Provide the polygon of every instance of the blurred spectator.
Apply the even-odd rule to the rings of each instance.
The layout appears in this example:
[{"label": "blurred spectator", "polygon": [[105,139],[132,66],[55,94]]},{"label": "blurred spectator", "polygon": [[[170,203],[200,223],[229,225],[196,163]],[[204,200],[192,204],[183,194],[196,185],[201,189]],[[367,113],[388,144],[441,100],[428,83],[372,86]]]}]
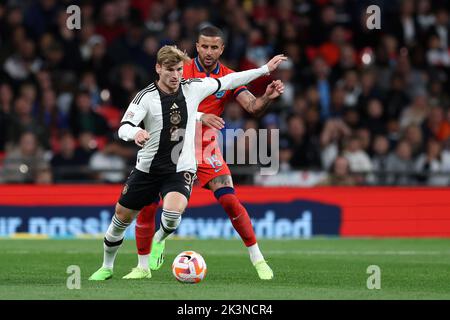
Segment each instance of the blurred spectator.
[{"label": "blurred spectator", "polygon": [[414,163],[412,157],[412,153],[410,144],[407,141],[403,140],[397,144],[395,151],[390,153],[387,159],[386,169],[389,173],[387,179],[387,183],[390,185],[402,185],[400,186],[412,185],[416,182],[410,174],[414,169]]},{"label": "blurred spectator", "polygon": [[371,184],[378,185],[387,185],[387,173],[386,175],[389,150],[389,142],[387,138],[383,135],[379,135],[374,138],[372,150],[372,159],[371,157],[372,169],[376,172],[370,176],[369,180]]},{"label": "blurred spectator", "polygon": [[403,140],[407,141],[410,145],[411,149],[412,158],[416,159],[415,158],[424,151],[424,140],[425,142],[421,128],[417,125],[412,124],[410,125],[404,129],[403,134]]},{"label": "blurred spectator", "polygon": [[83,69],[92,71],[97,79],[100,86],[103,87],[107,86],[108,82],[108,77],[113,63],[106,51],[106,42],[103,37],[94,34],[87,39],[84,50],[84,62]]},{"label": "blurred spectator", "polygon": [[13,94],[11,86],[6,83],[0,83],[0,153],[5,150],[5,145],[8,140],[8,126],[11,120],[11,114],[13,107]]},{"label": "blurred spectator", "polygon": [[61,112],[56,104],[56,100],[55,91],[49,89],[42,92],[42,95],[39,107],[39,113],[38,118],[40,122],[44,124],[48,131],[51,137],[57,136],[61,129],[67,129],[69,125],[67,115]]},{"label": "blurred spectator", "polygon": [[23,133],[29,131],[33,132],[38,140],[38,144],[48,149],[49,145],[49,135],[48,130],[45,126],[40,120],[35,118],[32,113],[32,102],[24,96],[20,96],[15,100],[14,107],[14,112],[11,117],[8,127],[8,141],[14,144],[18,143],[19,140]]},{"label": "blurred spectator", "polygon": [[357,184],[357,182],[354,178],[351,171],[350,166],[348,159],[342,156],[338,156],[334,161],[328,176],[326,179],[319,183],[320,185],[335,186],[353,186]]},{"label": "blurred spectator", "polygon": [[417,93],[414,98],[413,102],[410,106],[403,110],[400,117],[400,128],[404,128],[412,124],[418,125],[420,126],[426,118],[429,112],[429,107],[427,103],[427,98],[425,94],[421,93]]},{"label": "blurred spectator", "polygon": [[90,155],[85,152],[81,149],[76,147],[76,141],[74,137],[71,133],[67,132],[61,135],[59,143],[60,151],[52,156],[51,163],[53,171],[54,180],[57,182],[70,182],[84,180],[88,180],[88,175],[82,172],[86,170],[83,166],[88,166]]},{"label": "blurred spectator", "polygon": [[104,136],[108,134],[109,130],[108,125],[105,119],[94,111],[93,110],[90,94],[87,90],[81,90],[76,94],[71,116],[71,128],[73,129],[73,133],[76,135],[84,131],[88,131],[92,132],[95,136]]},{"label": "blurred spectator", "polygon": [[304,120],[298,116],[293,115],[288,120],[288,138],[290,139],[293,149],[293,153],[290,164],[291,164],[292,168],[298,169],[303,168],[318,168],[320,165],[320,159],[319,144],[312,141],[310,136],[307,136]]},{"label": "blurred spectator", "polygon": [[96,180],[103,182],[116,183],[124,182],[125,176],[126,163],[124,159],[124,155],[126,152],[118,141],[111,141],[100,151],[95,152],[90,159],[89,164],[89,168],[96,171],[95,176]]},{"label": "blurred spectator", "polygon": [[290,162],[292,158],[292,150],[290,146],[289,141],[288,139],[283,137],[284,138],[280,138],[279,149],[279,164],[280,172],[287,172],[291,171],[291,167]]},{"label": "blurred spectator", "polygon": [[430,81],[429,88],[429,104],[432,106],[450,106],[450,99],[448,93],[443,90],[443,82],[437,79],[433,79]]},{"label": "blurred spectator", "polygon": [[13,79],[18,81],[25,80],[33,74],[37,73],[42,66],[42,61],[36,54],[35,44],[32,40],[28,39],[24,39],[24,41],[19,43],[18,52],[7,58],[3,65],[4,71]]},{"label": "blurred spectator", "polygon": [[145,77],[145,73],[132,64],[126,63],[119,66],[119,67],[111,71],[110,77],[111,81],[111,97],[113,105],[117,106],[121,110],[125,111],[134,95],[143,87]]},{"label": "blurred spectator", "polygon": [[48,168],[49,165],[47,160],[45,159],[43,151],[38,144],[38,142],[35,134],[31,132],[24,132],[20,137],[18,146],[13,148],[7,152],[4,160],[3,179],[5,182],[16,183],[30,183],[34,182],[37,171]]},{"label": "blurred spectator", "polygon": [[343,83],[343,89],[345,92],[344,103],[346,107],[356,107],[357,103],[359,99],[362,89],[361,89],[359,77],[357,72],[353,70],[349,70],[344,74]]},{"label": "blurred spectator", "polygon": [[386,114],[388,119],[398,119],[400,116],[404,108],[409,104],[410,100],[406,93],[405,82],[404,78],[399,74],[393,74],[390,81],[390,87],[387,92],[385,101],[386,105]]},{"label": "blurred spectator", "polygon": [[447,119],[445,119],[444,111],[441,107],[437,106],[432,108],[431,108],[429,113],[426,119],[423,124],[422,128],[425,140],[428,140],[429,138],[440,139],[439,135],[444,126],[446,125]]},{"label": "blurred spectator", "polygon": [[34,183],[40,185],[48,185],[54,183],[53,176],[52,172],[50,168],[41,168],[43,169],[38,169],[35,175]]},{"label": "blurred spectator", "polygon": [[444,66],[446,67],[450,66],[450,55],[447,48],[442,45],[441,40],[437,34],[431,34],[428,40],[428,49],[426,55],[427,63],[431,66]]},{"label": "blurred spectator", "polygon": [[116,2],[110,2],[106,2],[101,8],[100,21],[96,29],[96,33],[100,34],[106,41],[108,45],[112,44],[118,37],[125,33],[126,29],[124,25],[119,21],[119,17],[120,13]]},{"label": "blurred spectator", "polygon": [[361,79],[361,93],[358,99],[358,108],[361,109],[366,106],[369,101],[373,99],[381,99],[381,95],[380,90],[376,82],[376,75],[374,70],[367,70],[362,72]]},{"label": "blurred spectator", "polygon": [[321,153],[321,164],[324,169],[328,170],[338,155],[340,151],[340,146],[339,144],[342,139],[351,135],[351,131],[349,127],[341,120],[337,119],[329,119],[326,123],[320,137]]},{"label": "blurred spectator", "polygon": [[59,6],[58,1],[54,0],[40,0],[38,1],[33,1],[30,7],[26,10],[24,19],[24,23],[30,33],[36,38],[46,31],[54,27],[56,23],[55,19]]},{"label": "blurred spectator", "polygon": [[[362,145],[360,138],[356,136],[352,136],[345,140],[342,154],[348,161],[351,172],[355,173],[364,173],[372,171],[372,164],[369,157],[367,153],[363,150]],[[354,175],[354,179],[359,183],[363,183],[365,178],[363,174]]]},{"label": "blurred spectator", "polygon": [[386,134],[387,130],[386,125],[383,106],[380,100],[376,99],[372,99],[368,101],[365,112],[366,117],[363,120],[363,126],[369,130],[373,135],[382,134]]},{"label": "blurred spectator", "polygon": [[432,12],[432,0],[421,0],[417,1],[417,22],[419,25],[422,32],[428,31],[430,27],[434,25],[436,20],[435,17]]},{"label": "blurred spectator", "polygon": [[415,16],[415,8],[414,0],[402,0],[400,3],[400,16],[391,20],[391,31],[399,41],[401,46],[408,46],[410,47],[416,44],[416,42],[419,38],[420,34],[420,29],[417,20]]},{"label": "blurred spectator", "polygon": [[443,7],[439,7],[436,11],[435,16],[435,23],[430,29],[430,39],[435,35],[439,38],[435,40],[438,45],[443,51],[447,51],[448,56],[448,51],[450,44],[450,28],[449,13],[448,8]]},{"label": "blurred spectator", "polygon": [[[421,154],[418,158],[415,164],[415,169],[419,176],[419,181],[431,186],[448,186],[450,183],[450,178],[448,174],[450,171],[450,152],[446,151],[442,151],[442,146],[438,141],[434,139],[428,140],[426,153]],[[444,173],[444,175],[439,175],[435,173]],[[425,172],[428,175],[424,175]]]}]

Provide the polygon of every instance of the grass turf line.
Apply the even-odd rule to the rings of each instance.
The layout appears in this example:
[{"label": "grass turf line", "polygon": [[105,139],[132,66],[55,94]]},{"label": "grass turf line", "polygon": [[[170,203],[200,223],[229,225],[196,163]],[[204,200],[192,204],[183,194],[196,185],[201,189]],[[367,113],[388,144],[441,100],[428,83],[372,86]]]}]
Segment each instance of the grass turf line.
[{"label": "grass turf line", "polygon": [[[330,239],[315,238],[311,240],[260,240],[259,245],[275,274],[273,281],[260,281],[249,259],[246,249],[239,240],[167,240],[166,245],[166,261],[160,270],[152,272],[152,279],[133,281],[120,279],[137,264],[134,241],[125,241],[117,256],[113,279],[103,282],[91,282],[86,279],[100,267],[103,255],[102,240],[0,240],[0,299],[156,299],[160,300],[233,299],[247,300],[252,299],[429,299],[450,299],[450,241],[445,239]],[[171,263],[175,256],[183,250],[193,250],[202,254],[208,266],[208,272],[203,282],[193,285],[177,283],[171,272]],[[381,290],[367,290],[366,281],[369,276],[366,272],[368,265],[378,265],[381,269]],[[81,290],[69,290],[66,286],[68,275],[66,271],[69,265],[78,265],[81,269]]]}]

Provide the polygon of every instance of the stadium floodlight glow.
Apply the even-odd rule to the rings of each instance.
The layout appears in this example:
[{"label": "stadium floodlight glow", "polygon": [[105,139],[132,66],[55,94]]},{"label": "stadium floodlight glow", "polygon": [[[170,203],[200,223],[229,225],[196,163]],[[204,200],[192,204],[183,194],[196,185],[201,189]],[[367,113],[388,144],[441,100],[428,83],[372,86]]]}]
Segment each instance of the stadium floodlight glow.
[{"label": "stadium floodlight glow", "polygon": [[362,60],[363,64],[368,65],[372,63],[372,58],[371,54],[367,53],[364,53],[362,56]]},{"label": "stadium floodlight glow", "polygon": [[109,100],[110,96],[110,91],[107,89],[103,89],[100,94],[101,99],[104,101],[105,101]]}]

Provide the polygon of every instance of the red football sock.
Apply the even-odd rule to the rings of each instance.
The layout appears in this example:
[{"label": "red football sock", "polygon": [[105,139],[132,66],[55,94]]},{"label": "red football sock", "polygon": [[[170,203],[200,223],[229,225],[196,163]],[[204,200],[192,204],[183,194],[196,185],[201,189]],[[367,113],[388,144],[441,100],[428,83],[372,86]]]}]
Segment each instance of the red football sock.
[{"label": "red football sock", "polygon": [[155,202],[143,208],[138,215],[137,218],[135,230],[136,244],[137,250],[139,255],[145,255],[150,253],[152,240],[155,232],[155,217],[158,206],[158,203]]},{"label": "red football sock", "polygon": [[228,215],[230,219],[233,226],[240,236],[247,247],[254,245],[257,242],[250,218],[247,211],[243,206],[238,199],[235,194],[223,194],[217,199],[222,206]]}]

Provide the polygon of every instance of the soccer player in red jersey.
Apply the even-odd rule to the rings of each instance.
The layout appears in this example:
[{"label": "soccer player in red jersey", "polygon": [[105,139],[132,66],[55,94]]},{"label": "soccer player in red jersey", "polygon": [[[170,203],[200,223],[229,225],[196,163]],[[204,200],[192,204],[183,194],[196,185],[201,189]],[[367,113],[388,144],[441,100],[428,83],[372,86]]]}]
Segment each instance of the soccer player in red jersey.
[{"label": "soccer player in red jersey", "polygon": [[[215,138],[205,134],[201,137],[202,150],[196,150],[202,153],[202,159],[198,162],[197,175],[201,186],[211,190],[228,215],[233,226],[240,236],[248,249],[251,261],[257,271],[259,277],[264,280],[273,279],[273,272],[265,260],[258,246],[255,234],[248,213],[235,194],[230,170],[223,158]],[[247,90],[245,86],[239,87],[233,91],[221,91],[204,99],[199,108],[198,118],[203,124],[202,133],[207,132],[208,127],[223,128],[223,121],[220,117],[224,110],[225,102],[233,95],[239,104],[249,113],[256,116],[263,114],[270,102],[280,96],[284,90],[284,84],[278,80],[270,83],[267,87],[264,95],[257,98]],[[196,46],[198,56],[184,65],[183,75],[184,79],[209,77],[218,78],[234,71],[221,64],[219,59],[224,49],[224,36],[221,30],[213,26],[209,26],[200,30]],[[141,210],[137,218],[135,233],[138,252],[138,266],[136,270],[143,269],[147,270],[150,262],[150,270],[156,270],[160,268],[164,260],[164,251],[165,241],[158,241],[161,228],[155,235],[152,243],[153,235],[155,231],[155,216],[159,202],[155,202]],[[125,278],[130,279],[139,279],[139,272],[134,277],[131,273]],[[203,152],[206,148],[213,151],[208,155],[203,156]]]}]

